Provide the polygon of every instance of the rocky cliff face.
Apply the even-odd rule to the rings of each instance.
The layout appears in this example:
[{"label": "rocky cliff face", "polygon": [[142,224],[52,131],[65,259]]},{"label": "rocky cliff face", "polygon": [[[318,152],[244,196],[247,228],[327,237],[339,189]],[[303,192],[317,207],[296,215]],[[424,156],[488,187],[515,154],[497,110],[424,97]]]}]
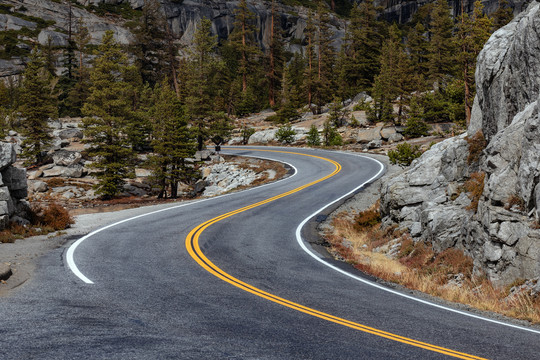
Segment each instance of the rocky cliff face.
[{"label": "rocky cliff face", "polygon": [[17,215],[24,215],[28,208],[28,204],[25,200],[28,194],[27,188],[26,169],[16,167],[12,165],[16,160],[16,154],[15,147],[12,143],[0,142],[0,230],[5,229],[10,220],[16,221],[21,218]]},{"label": "rocky cliff face", "polygon": [[[476,270],[483,270],[495,283],[506,284],[517,278],[532,278],[540,276],[540,123],[539,102],[540,64],[538,60],[540,41],[540,3],[532,2],[526,11],[515,18],[513,22],[492,35],[478,59],[476,78],[478,91],[469,132],[469,142],[465,135],[447,140],[434,146],[424,154],[405,172],[384,182],[381,191],[382,213],[386,224],[398,223],[401,228],[408,229],[416,240],[430,241],[437,252],[453,246],[461,248],[474,257]],[[482,130],[489,143],[476,160],[470,156],[474,146],[473,135]],[[471,205],[472,194],[476,189],[478,206]]]}]

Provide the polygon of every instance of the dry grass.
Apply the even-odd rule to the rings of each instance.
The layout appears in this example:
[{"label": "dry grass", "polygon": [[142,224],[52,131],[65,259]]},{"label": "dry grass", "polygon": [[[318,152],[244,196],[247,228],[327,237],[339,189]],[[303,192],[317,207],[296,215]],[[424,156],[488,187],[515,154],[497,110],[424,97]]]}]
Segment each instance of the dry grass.
[{"label": "dry grass", "polygon": [[60,230],[64,230],[74,223],[73,219],[66,209],[59,205],[54,203],[44,207],[35,204],[31,209],[30,214],[30,225],[22,225],[16,222],[10,222],[7,228],[1,231],[0,232],[0,243],[12,243],[19,239],[39,235],[45,235]]},{"label": "dry grass", "polygon": [[468,142],[469,148],[469,154],[467,160],[468,164],[470,165],[479,161],[482,152],[485,148],[487,146],[487,142],[481,130],[476,133],[476,134],[470,137],[466,137],[466,141]]},{"label": "dry grass", "polygon": [[[450,301],[465,304],[481,310],[490,311],[540,324],[540,296],[520,291],[509,297],[510,290],[493,286],[486,276],[473,276],[473,260],[457,248],[450,248],[436,255],[430,245],[420,241],[414,241],[410,236],[391,229],[381,229],[380,224],[368,225],[375,217],[373,212],[378,212],[378,207],[373,207],[367,211],[356,215],[353,221],[345,216],[337,216],[334,221],[334,232],[325,236],[331,245],[331,251],[360,270],[382,279]],[[398,247],[398,251],[389,250]],[[521,285],[516,283],[510,287]]]},{"label": "dry grass", "polygon": [[521,212],[523,212],[526,210],[526,206],[525,202],[522,198],[517,195],[514,194],[510,196],[509,197],[506,201],[504,208],[507,210],[515,209]]},{"label": "dry grass", "polygon": [[484,188],[485,172],[477,172],[471,174],[470,179],[465,182],[464,186],[465,190],[469,193],[469,197],[471,200],[471,204],[466,209],[471,210],[477,211],[480,198],[483,192]]}]

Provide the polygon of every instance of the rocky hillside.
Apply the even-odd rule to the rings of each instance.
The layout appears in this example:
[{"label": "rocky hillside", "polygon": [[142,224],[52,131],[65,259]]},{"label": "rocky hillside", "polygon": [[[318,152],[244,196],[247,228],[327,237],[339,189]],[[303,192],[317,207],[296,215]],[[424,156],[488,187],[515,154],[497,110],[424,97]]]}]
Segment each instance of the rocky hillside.
[{"label": "rocky hillside", "polygon": [[[0,43],[0,78],[21,73],[23,62],[20,55],[26,55],[36,41],[46,46],[50,38],[52,47],[67,47],[70,8],[72,13],[72,19],[82,19],[91,36],[91,44],[98,44],[106,30],[112,30],[117,41],[126,45],[134,40],[126,24],[136,16],[144,3],[144,0],[78,0],[74,1],[44,0],[3,0],[0,9],[0,31],[11,31],[12,39],[16,43],[8,45],[17,48],[9,54],[5,51],[7,46]],[[197,23],[203,18],[211,18],[213,31],[221,39],[226,39],[233,29],[234,15],[238,1],[208,0],[161,0],[162,6],[172,31],[180,44],[188,44],[192,42]],[[278,23],[282,30],[287,50],[293,52],[300,52],[309,9],[299,5],[303,1],[277,1],[277,10],[280,17]],[[404,1],[400,0],[375,0],[374,4],[383,8],[382,16],[390,22],[404,23],[411,20],[417,9],[433,0]],[[250,1],[249,6],[257,21],[257,41],[263,49],[268,48],[270,36],[270,25],[271,3],[267,1]],[[335,14],[331,18],[331,29],[334,35],[334,46],[339,48],[346,29],[346,21]],[[516,14],[521,12],[528,0],[509,0]],[[487,13],[492,13],[498,6],[498,0],[482,1]],[[450,4],[454,15],[460,14],[462,2],[451,0]],[[467,11],[472,11],[474,0],[467,0],[462,4]],[[344,0],[340,3],[357,3],[357,0]],[[292,6],[284,4],[297,4]]]},{"label": "rocky hillside", "polygon": [[538,104],[540,77],[540,64],[538,60],[540,49],[540,3],[534,2],[509,24],[492,35],[478,58],[476,78],[478,92],[467,136],[452,138],[435,145],[402,174],[388,179],[382,184],[381,205],[385,225],[396,224],[409,231],[416,241],[429,241],[437,252],[453,246],[463,249],[474,258],[475,270],[484,272],[497,284],[507,284],[519,278],[528,279],[540,277],[540,117]]}]

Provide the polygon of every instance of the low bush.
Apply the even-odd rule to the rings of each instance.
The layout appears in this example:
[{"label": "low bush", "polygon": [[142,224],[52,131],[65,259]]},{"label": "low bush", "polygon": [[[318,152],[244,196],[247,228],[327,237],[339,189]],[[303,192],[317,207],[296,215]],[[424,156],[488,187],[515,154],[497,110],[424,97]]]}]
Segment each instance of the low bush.
[{"label": "low bush", "polygon": [[281,126],[277,131],[275,135],[276,140],[277,140],[282,143],[284,142],[288,144],[292,143],[295,139],[296,131],[290,126],[292,125],[284,125],[286,126]]},{"label": "low bush", "polygon": [[422,153],[418,145],[412,145],[406,142],[397,145],[396,150],[389,150],[388,155],[389,159],[392,164],[397,164],[401,166],[410,166],[413,160],[421,156]]},{"label": "low bush", "polygon": [[35,205],[32,209],[32,217],[31,221],[34,225],[41,226],[51,229],[53,231],[62,230],[67,228],[75,222],[67,210],[61,206],[55,203],[53,203],[44,208],[39,205]]}]

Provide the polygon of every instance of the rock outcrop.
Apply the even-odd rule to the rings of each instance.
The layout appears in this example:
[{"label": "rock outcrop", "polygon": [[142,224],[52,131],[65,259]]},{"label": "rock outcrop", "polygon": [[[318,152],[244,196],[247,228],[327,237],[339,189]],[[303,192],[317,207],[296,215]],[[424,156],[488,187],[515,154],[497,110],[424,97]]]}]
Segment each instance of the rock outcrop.
[{"label": "rock outcrop", "polygon": [[12,217],[22,215],[28,208],[28,204],[25,200],[28,194],[26,175],[26,169],[16,167],[12,165],[16,160],[16,154],[14,145],[10,143],[0,142],[0,226],[0,230],[5,229]]},{"label": "rock outcrop", "polygon": [[[510,24],[494,33],[479,56],[476,76],[478,92],[468,135],[449,139],[434,146],[413,163],[407,171],[384,181],[381,190],[381,211],[386,225],[396,224],[409,231],[415,239],[430,242],[437,252],[453,246],[461,248],[473,257],[476,269],[484,272],[497,284],[507,284],[518,278],[535,278],[540,276],[540,123],[539,103],[540,65],[538,58],[540,46],[540,3],[534,2]],[[482,130],[488,141],[485,149],[475,149],[482,138],[473,136]]]}]

